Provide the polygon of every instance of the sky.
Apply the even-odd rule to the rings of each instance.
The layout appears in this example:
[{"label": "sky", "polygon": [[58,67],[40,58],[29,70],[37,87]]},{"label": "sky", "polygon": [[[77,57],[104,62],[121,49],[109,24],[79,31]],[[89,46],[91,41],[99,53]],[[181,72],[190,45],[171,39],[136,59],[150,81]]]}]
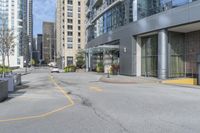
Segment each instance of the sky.
[{"label": "sky", "polygon": [[56,0],[33,0],[33,22],[34,20],[33,25],[33,33],[35,37],[38,34],[42,33],[42,23],[43,21],[47,21],[54,22],[55,20],[55,12]]}]

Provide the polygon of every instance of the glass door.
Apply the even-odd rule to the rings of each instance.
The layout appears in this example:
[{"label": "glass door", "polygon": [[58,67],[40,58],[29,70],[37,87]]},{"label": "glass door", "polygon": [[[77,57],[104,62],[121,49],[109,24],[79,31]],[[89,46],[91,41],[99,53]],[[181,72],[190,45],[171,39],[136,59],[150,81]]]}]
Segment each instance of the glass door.
[{"label": "glass door", "polygon": [[157,72],[158,56],[158,39],[157,35],[151,35],[153,36],[143,37],[142,40],[142,76],[149,77],[157,77]]}]

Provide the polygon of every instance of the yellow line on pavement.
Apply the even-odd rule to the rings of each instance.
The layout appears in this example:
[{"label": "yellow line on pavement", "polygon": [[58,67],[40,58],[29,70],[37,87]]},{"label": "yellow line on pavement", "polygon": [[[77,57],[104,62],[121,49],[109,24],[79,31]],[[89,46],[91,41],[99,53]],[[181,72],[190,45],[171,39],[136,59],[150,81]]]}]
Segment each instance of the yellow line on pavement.
[{"label": "yellow line on pavement", "polygon": [[34,119],[47,117],[53,114],[58,112],[63,111],[63,110],[73,106],[75,104],[71,97],[67,94],[63,88],[57,84],[57,82],[53,79],[52,75],[50,78],[51,80],[57,88],[65,97],[69,102],[70,103],[64,106],[53,110],[42,114],[36,115],[27,116],[23,117],[13,118],[8,119],[0,120],[0,123],[5,122],[9,122],[18,121],[25,120]]},{"label": "yellow line on pavement", "polygon": [[103,89],[99,88],[101,87],[94,86],[90,86],[89,89],[97,92],[103,92]]}]

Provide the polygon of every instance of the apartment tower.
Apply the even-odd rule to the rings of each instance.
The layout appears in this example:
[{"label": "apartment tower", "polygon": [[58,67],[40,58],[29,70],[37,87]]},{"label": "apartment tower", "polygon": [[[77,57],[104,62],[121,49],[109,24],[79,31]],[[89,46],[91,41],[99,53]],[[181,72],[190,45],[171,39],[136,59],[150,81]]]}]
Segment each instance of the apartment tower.
[{"label": "apartment tower", "polygon": [[86,12],[87,20],[86,32],[87,38],[87,70],[95,70],[96,64],[99,62],[103,62],[105,67],[109,68],[113,64],[118,64],[120,69],[119,72],[123,75],[137,76],[152,77],[156,77],[160,79],[187,77],[196,77],[200,71],[197,65],[199,61],[198,55],[200,55],[200,13],[200,0],[87,0],[86,5],[88,9]]},{"label": "apartment tower", "polygon": [[[11,30],[13,31],[15,38],[15,46],[14,51],[10,57],[10,66],[13,67],[20,66],[18,67],[23,67],[24,65],[24,61],[27,60],[29,61],[30,59],[30,49],[32,41],[32,0],[0,0],[0,28],[2,28],[2,20],[4,21],[5,19],[6,23],[6,27]],[[2,59],[0,56],[0,64],[2,63]]]},{"label": "apartment tower", "polygon": [[43,50],[42,48],[43,52],[43,58],[44,62],[48,64],[49,63],[55,61],[55,54],[56,56],[55,51],[55,23],[53,22],[43,22]]},{"label": "apartment tower", "polygon": [[57,59],[59,67],[64,67],[70,65],[75,64],[75,60],[77,51],[85,48],[85,1],[83,0],[57,0],[56,19],[56,35],[57,55]]}]

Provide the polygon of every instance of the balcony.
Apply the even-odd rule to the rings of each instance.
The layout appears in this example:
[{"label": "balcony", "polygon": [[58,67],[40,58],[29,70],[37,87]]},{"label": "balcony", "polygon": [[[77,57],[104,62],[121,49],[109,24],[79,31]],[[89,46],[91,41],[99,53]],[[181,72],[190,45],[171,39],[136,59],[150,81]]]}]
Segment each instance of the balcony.
[{"label": "balcony", "polygon": [[92,10],[90,7],[86,9],[86,17],[90,18],[88,17],[90,17],[89,13],[90,14]]},{"label": "balcony", "polygon": [[86,29],[87,29],[91,26],[92,26],[91,20],[88,20],[86,23]]},{"label": "balcony", "polygon": [[94,12],[93,16],[92,23],[104,14],[104,13],[112,8],[118,4],[124,1],[125,0],[116,0],[116,1],[109,5],[109,6],[105,3],[97,10]]},{"label": "balcony", "polygon": [[92,0],[86,0],[85,3],[89,8],[90,2]]},{"label": "balcony", "polygon": [[97,8],[101,6],[103,4],[103,0],[95,0],[93,6],[93,8]]}]

